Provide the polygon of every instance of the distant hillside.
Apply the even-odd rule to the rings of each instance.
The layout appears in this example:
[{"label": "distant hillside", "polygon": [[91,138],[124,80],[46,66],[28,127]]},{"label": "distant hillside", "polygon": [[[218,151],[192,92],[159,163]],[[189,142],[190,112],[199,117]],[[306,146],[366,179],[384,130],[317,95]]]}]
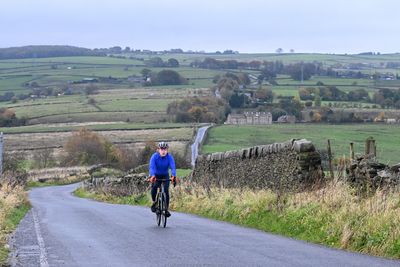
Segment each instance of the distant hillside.
[{"label": "distant hillside", "polygon": [[8,48],[0,48],[0,59],[10,59],[33,58],[57,57],[72,56],[101,56],[106,54],[104,52],[96,51],[90,49],[71,46],[49,45],[39,45],[35,46],[12,47]]}]

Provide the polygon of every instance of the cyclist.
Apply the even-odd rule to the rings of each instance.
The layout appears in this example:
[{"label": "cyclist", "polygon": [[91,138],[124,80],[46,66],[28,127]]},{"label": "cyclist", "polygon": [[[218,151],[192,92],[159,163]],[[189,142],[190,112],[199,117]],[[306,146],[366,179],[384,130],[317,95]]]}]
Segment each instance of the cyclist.
[{"label": "cyclist", "polygon": [[[152,184],[151,194],[153,203],[151,207],[151,211],[154,212],[156,211],[156,200],[157,190],[161,185],[162,182],[158,179],[169,179],[169,169],[171,169],[171,180],[174,186],[175,186],[177,182],[176,173],[175,161],[172,155],[168,153],[169,146],[167,142],[159,142],[157,151],[152,156],[149,165],[150,181]],[[164,181],[164,187],[166,192],[166,196],[167,208],[166,215],[167,217],[172,216],[168,210],[169,204],[169,181]]]}]

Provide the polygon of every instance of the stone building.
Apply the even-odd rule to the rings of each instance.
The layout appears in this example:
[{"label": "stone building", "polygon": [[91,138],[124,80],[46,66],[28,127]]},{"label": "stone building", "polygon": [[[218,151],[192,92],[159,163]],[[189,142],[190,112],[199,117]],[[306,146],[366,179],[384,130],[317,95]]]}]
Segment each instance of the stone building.
[{"label": "stone building", "polygon": [[229,114],[225,124],[246,125],[265,125],[272,124],[272,114],[269,112],[246,112],[243,114]]},{"label": "stone building", "polygon": [[277,120],[278,123],[295,123],[296,121],[296,117],[291,115],[282,115],[284,116],[280,116]]}]

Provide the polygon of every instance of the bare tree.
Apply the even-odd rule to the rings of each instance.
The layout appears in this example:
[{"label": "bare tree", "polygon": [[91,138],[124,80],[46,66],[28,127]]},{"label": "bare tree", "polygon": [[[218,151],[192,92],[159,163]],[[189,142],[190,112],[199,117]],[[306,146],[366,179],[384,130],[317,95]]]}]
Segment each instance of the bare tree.
[{"label": "bare tree", "polygon": [[35,152],[33,156],[33,158],[35,165],[39,168],[47,168],[54,164],[55,160],[53,152],[53,149],[49,148],[44,148],[46,149],[41,149]]}]

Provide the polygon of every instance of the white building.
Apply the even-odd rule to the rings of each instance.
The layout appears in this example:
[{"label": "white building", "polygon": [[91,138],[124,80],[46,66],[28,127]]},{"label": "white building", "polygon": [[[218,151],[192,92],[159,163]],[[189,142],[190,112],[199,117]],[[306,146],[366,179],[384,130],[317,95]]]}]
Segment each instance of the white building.
[{"label": "white building", "polygon": [[272,124],[272,114],[269,112],[246,112],[243,114],[229,114],[227,120],[224,124],[246,125],[267,125]]}]

